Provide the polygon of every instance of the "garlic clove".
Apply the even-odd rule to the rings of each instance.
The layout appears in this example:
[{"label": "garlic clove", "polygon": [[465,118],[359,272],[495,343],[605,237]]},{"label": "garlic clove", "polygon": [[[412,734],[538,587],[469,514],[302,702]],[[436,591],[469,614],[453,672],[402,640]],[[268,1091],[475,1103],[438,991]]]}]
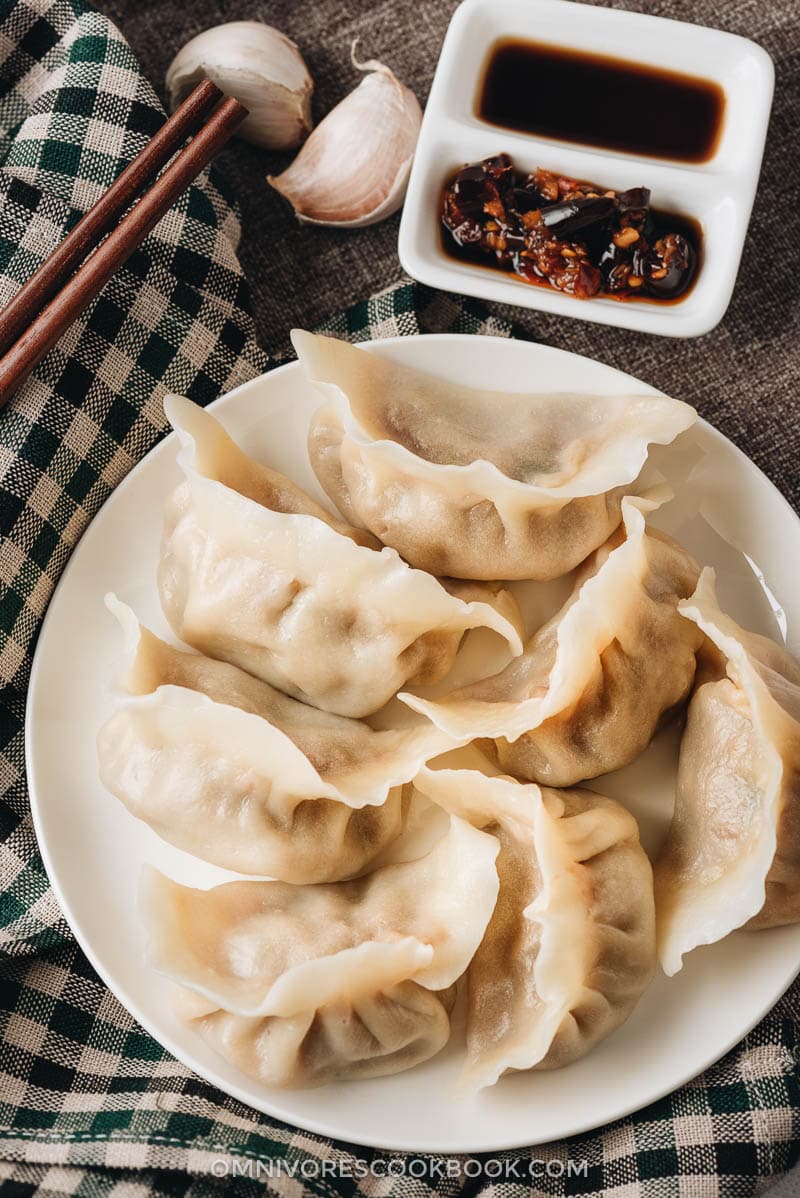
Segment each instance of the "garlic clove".
[{"label": "garlic clove", "polygon": [[237,135],[255,144],[274,149],[290,149],[299,145],[312,129],[311,106],[313,81],[296,44],[278,30],[261,22],[245,20],[227,23],[206,30],[192,39],[179,51],[167,71],[166,84],[170,106],[173,110],[203,78],[211,79],[227,96],[233,96],[249,109],[249,115],[238,129]]},{"label": "garlic clove", "polygon": [[293,206],[300,222],[344,227],[361,227],[375,223],[394,213],[403,202],[422,117],[421,107],[413,93],[383,64],[373,60],[359,64],[353,52],[353,66],[369,74],[319,123],[293,162],[281,175],[267,179]]}]

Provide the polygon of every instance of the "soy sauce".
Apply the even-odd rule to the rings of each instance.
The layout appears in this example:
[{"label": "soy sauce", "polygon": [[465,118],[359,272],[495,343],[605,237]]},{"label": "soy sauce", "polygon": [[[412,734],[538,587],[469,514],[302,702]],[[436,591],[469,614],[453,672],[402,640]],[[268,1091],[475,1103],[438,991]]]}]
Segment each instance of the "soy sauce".
[{"label": "soy sauce", "polygon": [[719,140],[725,108],[724,90],[713,81],[620,59],[528,41],[502,39],[491,48],[478,95],[477,116],[493,125],[517,131],[652,157],[695,163],[705,162],[714,154]]}]

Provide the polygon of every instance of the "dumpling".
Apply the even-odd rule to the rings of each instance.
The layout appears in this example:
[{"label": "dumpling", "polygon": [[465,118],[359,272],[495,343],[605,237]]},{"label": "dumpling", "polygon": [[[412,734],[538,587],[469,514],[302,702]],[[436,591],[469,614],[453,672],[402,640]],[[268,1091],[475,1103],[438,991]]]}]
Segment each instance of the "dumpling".
[{"label": "dumpling", "polygon": [[738,927],[766,928],[800,921],[800,665],[788,652],[767,638],[743,630],[717,606],[714,570],[705,569],[694,596],[678,605],[683,616],[709,638],[709,650],[703,654],[681,746],[674,817],[655,871],[660,955],[664,970],[669,976],[680,970],[684,954],[698,946],[716,942]]},{"label": "dumpling", "polygon": [[300,700],[344,716],[363,716],[377,711],[402,685],[436,681],[448,673],[466,629],[485,626],[505,637],[514,653],[521,652],[519,609],[508,592],[479,584],[453,584],[452,593],[433,577],[409,567],[393,550],[356,543],[364,534],[342,525],[324,512],[288,480],[246,457],[209,413],[185,399],[170,396],[164,408],[183,445],[178,459],[186,477],[167,504],[158,586],[165,613],[178,637],[210,656],[233,663]]},{"label": "dumpling", "polygon": [[335,881],[361,873],[406,830],[414,800],[409,782],[426,760],[451,746],[449,738],[429,726],[377,732],[361,722],[325,713],[296,701],[233,666],[172,647],[138,624],[131,610],[109,595],[107,603],[125,629],[129,663],[125,685],[130,696],[104,724],[97,737],[101,782],[134,814],[172,844],[204,860],[238,872],[265,875],[296,883]]},{"label": "dumpling", "polygon": [[699,571],[695,562],[679,544],[658,530],[646,530],[644,514],[656,501],[627,497],[622,502],[623,526],[586,562],[564,607],[530,639],[523,653],[498,674],[435,701],[405,693],[399,696],[407,705],[424,714],[454,738],[487,737],[495,741],[492,751],[503,769],[528,780],[564,787],[627,765],[647,746],[665,716],[685,699],[692,685],[702,633],[678,614],[677,602],[692,593]]},{"label": "dumpling", "polygon": [[308,377],[329,401],[313,416],[309,437],[309,456],[322,487],[349,521],[371,531],[413,565],[439,575],[476,579],[553,579],[571,570],[607,539],[620,522],[620,498],[634,491],[651,443],[669,444],[697,417],[690,405],[666,397],[492,392],[456,385],[335,339],[294,330],[292,340]]},{"label": "dumpling", "polygon": [[508,1070],[562,1068],[585,1054],[626,1020],[653,977],[656,961],[652,868],[640,844],[636,821],[619,803],[586,790],[552,790],[474,771],[425,768],[416,780],[420,790],[449,810],[492,832],[501,843],[497,863],[500,885],[496,908],[467,973],[468,1011],[466,1084],[477,1087],[491,1086]]},{"label": "dumpling", "polygon": [[497,899],[496,839],[452,818],[448,830],[427,855],[410,863],[387,866],[355,881],[297,888],[280,882],[234,882],[205,891],[189,889],[148,869],[143,886],[142,907],[147,926],[151,964],[181,987],[178,1011],[228,1061],[266,1086],[309,1087],[339,1079],[362,1078],[398,1072],[429,1058],[447,1042],[454,983],[463,974],[481,940]]}]

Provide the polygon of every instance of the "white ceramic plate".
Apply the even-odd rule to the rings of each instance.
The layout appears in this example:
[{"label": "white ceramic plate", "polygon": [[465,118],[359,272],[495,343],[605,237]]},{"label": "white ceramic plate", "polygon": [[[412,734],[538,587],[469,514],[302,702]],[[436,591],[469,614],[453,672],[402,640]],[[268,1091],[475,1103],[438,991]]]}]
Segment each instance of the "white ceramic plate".
[{"label": "white ceramic plate", "polygon": [[[556,1140],[617,1118],[680,1086],[735,1044],[778,998],[800,967],[800,927],[759,933],[738,933],[722,943],[693,953],[676,979],[659,976],[628,1023],[585,1059],[560,1072],[514,1075],[475,1097],[455,1093],[462,1053],[458,1026],[445,1052],[422,1066],[394,1077],[299,1092],[266,1090],[227,1064],[171,1014],[166,984],[146,967],[135,906],[141,863],[149,861],[186,884],[208,885],[227,876],[166,845],[101,788],[96,773],[94,735],[110,710],[121,643],[103,603],[103,593],[114,588],[155,631],[168,634],[156,597],[155,580],[162,502],[177,479],[175,438],[168,438],[124,480],[84,535],[55,593],[39,640],[30,687],[27,717],[27,756],[32,808],[44,861],[66,917],[95,969],[125,1006],[162,1045],[209,1082],[262,1112],[339,1139],[391,1149],[472,1153]],[[680,488],[689,501],[664,512],[661,524],[679,529],[693,550],[718,567],[721,599],[737,618],[767,634],[800,628],[800,601],[792,566],[800,557],[800,524],[788,505],[754,465],[712,428],[702,424],[692,438],[708,455],[693,485]],[[378,352],[461,382],[508,389],[638,390],[643,386],[604,365],[543,346],[488,338],[435,336],[378,342]],[[243,386],[213,406],[244,447],[320,496],[305,455],[305,429],[316,402],[295,363]],[[646,847],[655,849],[669,819],[676,745],[675,731],[663,735],[632,767],[591,785],[624,799],[640,818]],[[696,514],[701,510],[761,566],[777,599],[767,596],[745,556],[733,550]]]}]

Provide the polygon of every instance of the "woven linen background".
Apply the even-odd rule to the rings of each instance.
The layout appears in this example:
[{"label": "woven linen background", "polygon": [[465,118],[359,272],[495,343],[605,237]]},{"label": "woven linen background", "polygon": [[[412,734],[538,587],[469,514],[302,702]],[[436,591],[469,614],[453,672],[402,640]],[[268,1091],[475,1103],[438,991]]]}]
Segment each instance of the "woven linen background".
[{"label": "woven linen background", "polygon": [[[57,920],[49,892],[42,890],[26,938],[6,941],[7,960],[0,960],[0,1010],[14,1011],[0,1047],[0,1180],[4,1194],[159,1195],[370,1195],[612,1195],[616,1198],[750,1198],[793,1164],[800,1151],[800,990],[796,986],[734,1053],[680,1092],[604,1130],[536,1151],[546,1159],[587,1158],[587,1175],[542,1177],[532,1182],[494,1182],[488,1177],[414,1181],[407,1177],[332,1178],[214,1179],[209,1172],[215,1161],[368,1162],[381,1154],[332,1143],[260,1117],[196,1079],[149,1040],[105,990]],[[407,285],[387,291],[372,303],[357,302],[397,281],[396,218],[376,228],[347,233],[298,227],[288,209],[263,180],[286,160],[238,143],[219,160],[231,190],[219,195],[222,176],[211,185],[206,249],[235,278],[236,219],[225,206],[235,193],[245,229],[238,253],[249,279],[258,338],[275,358],[284,353],[292,324],[320,325],[354,339],[420,331],[509,332],[508,319],[525,335],[609,362],[690,401],[753,457],[795,505],[800,507],[797,307],[793,270],[800,233],[795,136],[799,38],[795,5],[778,3],[639,3],[628,7],[717,25],[758,39],[776,59],[778,95],[761,187],[734,304],[720,329],[698,341],[674,342],[533,314],[487,309]],[[348,44],[360,35],[363,53],[384,57],[424,101],[452,4],[432,0],[321,0],[312,7],[284,0],[192,0],[101,0],[99,7],[119,24],[157,89],[172,52],[196,31],[220,21],[255,16],[278,25],[297,40],[319,84],[314,108],[317,119],[354,84]],[[248,333],[245,290],[226,286],[225,317],[214,333],[213,320],[194,331],[213,368],[208,376],[197,363],[201,403],[264,363]],[[157,401],[166,384],[152,360],[132,364],[158,380],[143,400],[142,378],[136,376],[125,400],[140,413],[127,440],[68,530],[74,541],[91,509],[161,430]],[[186,390],[194,362],[176,350],[169,385]],[[176,242],[193,234],[182,216],[161,249],[169,263]],[[70,541],[58,545],[53,575],[68,556]],[[45,569],[35,601],[47,593],[51,577]],[[183,257],[189,284],[200,265]],[[70,363],[56,359],[52,383]],[[136,277],[126,279],[135,312]],[[28,877],[44,881],[28,862]]]}]

